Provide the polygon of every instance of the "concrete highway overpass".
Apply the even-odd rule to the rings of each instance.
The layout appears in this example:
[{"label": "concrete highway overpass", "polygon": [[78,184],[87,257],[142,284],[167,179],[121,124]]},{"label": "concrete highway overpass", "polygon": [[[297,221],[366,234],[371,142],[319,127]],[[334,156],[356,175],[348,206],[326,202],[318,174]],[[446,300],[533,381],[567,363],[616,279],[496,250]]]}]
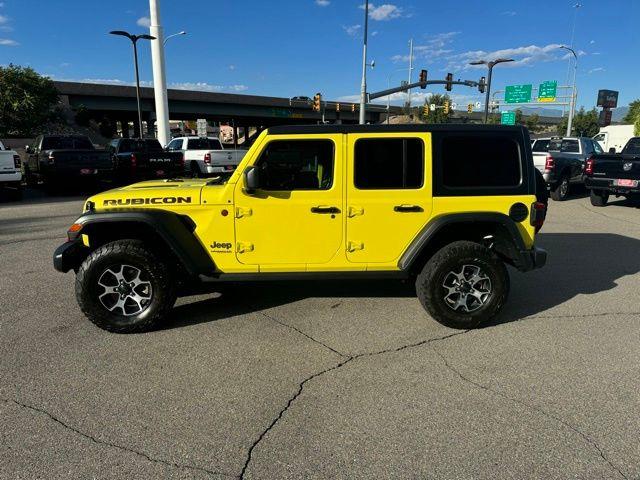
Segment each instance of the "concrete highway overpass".
[{"label": "concrete highway overpass", "polygon": [[[322,121],[321,113],[313,111],[311,105],[286,98],[198,91],[168,89],[170,119],[175,120],[195,120],[199,118],[226,123],[239,127],[264,127],[286,124],[307,124]],[[84,105],[93,118],[100,119],[106,117],[113,122],[135,122],[137,118],[136,97],[135,87],[131,86],[54,81],[62,101],[74,109]],[[334,102],[330,102],[325,111],[325,120],[334,122],[338,119],[345,123],[358,123],[358,106],[352,111],[351,103],[341,103],[338,113]],[[144,120],[148,123],[155,120],[154,92],[152,88],[142,87],[141,92],[141,104]],[[377,123],[386,117],[386,107],[379,105],[370,105],[367,114],[367,122]],[[391,107],[391,114],[401,113],[401,107]]]}]

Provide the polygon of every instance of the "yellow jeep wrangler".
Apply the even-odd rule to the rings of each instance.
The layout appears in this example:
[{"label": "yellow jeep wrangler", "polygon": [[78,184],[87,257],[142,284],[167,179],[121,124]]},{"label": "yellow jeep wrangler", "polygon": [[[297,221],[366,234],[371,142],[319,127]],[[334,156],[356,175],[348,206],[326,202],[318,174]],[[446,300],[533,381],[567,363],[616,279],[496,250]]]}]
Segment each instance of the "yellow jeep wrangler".
[{"label": "yellow jeep wrangler", "polygon": [[505,304],[510,286],[506,263],[524,272],[544,265],[547,253],[534,246],[534,237],[545,219],[546,203],[536,193],[536,177],[527,130],[520,127],[445,125],[320,125],[271,127],[261,133],[236,170],[228,179],[174,179],[138,183],[95,195],[86,202],[85,211],[68,230],[68,241],[54,252],[54,267],[61,272],[76,271],[76,296],[83,313],[100,328],[115,332],[138,332],[158,326],[168,315],[177,297],[210,286],[213,291],[220,283],[263,280],[369,278],[409,279],[415,282],[418,300],[435,320],[453,328],[472,328],[495,316]]}]

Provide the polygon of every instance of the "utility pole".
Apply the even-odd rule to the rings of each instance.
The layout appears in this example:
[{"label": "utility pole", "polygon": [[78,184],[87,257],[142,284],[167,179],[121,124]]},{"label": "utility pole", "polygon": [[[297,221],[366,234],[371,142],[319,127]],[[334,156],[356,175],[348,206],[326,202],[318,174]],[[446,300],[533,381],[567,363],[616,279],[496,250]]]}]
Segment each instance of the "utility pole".
[{"label": "utility pole", "polygon": [[[409,61],[408,84],[412,84],[412,74],[413,66],[412,68],[413,54],[413,38],[411,38],[409,44],[410,48]],[[411,107],[411,91],[409,88],[407,91],[407,108],[410,109]]]},{"label": "utility pole", "polygon": [[162,146],[167,145],[170,139],[170,134],[168,102],[165,67],[163,28],[160,23],[160,13],[159,0],[149,0],[150,10],[150,34],[157,39],[151,42],[152,63],[154,84],[154,90],[157,132],[157,138]]},{"label": "utility pole", "polygon": [[362,70],[361,92],[360,101],[359,124],[365,124],[366,95],[367,86],[366,81],[367,55],[367,45],[368,27],[368,23],[369,1],[367,0],[365,2],[365,15],[364,26],[363,47]]},{"label": "utility pole", "polygon": [[[573,22],[570,43],[569,47],[572,48],[574,47],[575,32],[577,20],[578,11],[583,5],[579,3],[575,3],[573,6],[574,10]],[[567,66],[567,70],[565,83],[568,83],[569,79],[571,64],[571,60],[569,57],[569,62]],[[564,116],[565,109],[563,105],[562,115]]]}]

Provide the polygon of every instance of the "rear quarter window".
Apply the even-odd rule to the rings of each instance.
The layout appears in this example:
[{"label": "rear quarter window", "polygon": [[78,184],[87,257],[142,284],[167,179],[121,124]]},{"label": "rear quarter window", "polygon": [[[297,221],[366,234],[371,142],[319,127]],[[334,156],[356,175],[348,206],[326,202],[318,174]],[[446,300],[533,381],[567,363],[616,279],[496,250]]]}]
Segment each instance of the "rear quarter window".
[{"label": "rear quarter window", "polygon": [[434,135],[434,195],[440,196],[505,195],[512,195],[529,193],[527,161],[531,163],[523,146],[523,141],[517,132],[498,132],[494,133],[474,132],[453,132]]}]

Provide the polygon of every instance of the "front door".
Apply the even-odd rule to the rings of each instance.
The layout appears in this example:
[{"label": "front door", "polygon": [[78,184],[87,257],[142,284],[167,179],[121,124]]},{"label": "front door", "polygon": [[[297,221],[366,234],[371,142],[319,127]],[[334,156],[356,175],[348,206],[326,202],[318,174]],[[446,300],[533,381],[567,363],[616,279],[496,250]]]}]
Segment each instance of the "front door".
[{"label": "front door", "polygon": [[372,134],[349,134],[347,144],[348,160],[347,175],[347,204],[345,213],[347,217],[346,242],[347,257],[350,262],[369,264],[368,269],[384,269],[393,268],[408,245],[430,218],[432,207],[431,146],[430,133],[414,133]]},{"label": "front door", "polygon": [[253,192],[246,192],[242,178],[238,183],[235,190],[236,220],[236,253],[238,261],[245,264],[258,265],[261,271],[273,271],[304,270],[307,265],[317,265],[327,263],[342,252],[343,238],[343,135],[310,135],[303,140],[298,136],[272,136],[251,164],[260,172],[261,188]]}]

